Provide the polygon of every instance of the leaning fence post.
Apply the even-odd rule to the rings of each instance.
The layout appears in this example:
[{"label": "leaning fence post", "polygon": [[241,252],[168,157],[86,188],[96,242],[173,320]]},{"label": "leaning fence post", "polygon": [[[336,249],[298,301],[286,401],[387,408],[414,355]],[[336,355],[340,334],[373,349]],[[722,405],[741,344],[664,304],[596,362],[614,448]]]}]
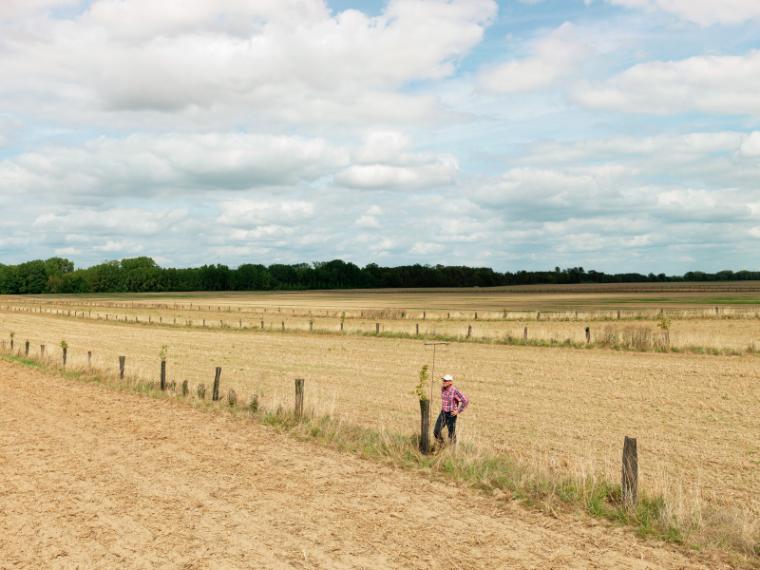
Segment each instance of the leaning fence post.
[{"label": "leaning fence post", "polygon": [[126,357],[124,356],[120,356],[118,357],[119,361],[119,379],[122,380],[124,379],[125,371],[125,363]]},{"label": "leaning fence post", "polygon": [[420,451],[424,454],[428,454],[430,450],[429,433],[429,422],[430,400],[426,399],[419,399],[421,418],[421,427],[419,445]]},{"label": "leaning fence post", "polygon": [[216,401],[220,399],[219,391],[220,387],[220,381],[222,369],[221,367],[216,367],[212,393],[212,401]]},{"label": "leaning fence post", "polygon": [[635,506],[637,502],[638,482],[638,465],[637,442],[636,438],[625,436],[624,443],[622,463],[622,499],[625,507],[630,507]]},{"label": "leaning fence post", "polygon": [[295,378],[295,408],[294,410],[296,418],[300,418],[303,416],[304,400],[304,378]]},{"label": "leaning fence post", "polygon": [[160,387],[161,391],[166,391],[166,360],[161,358],[160,371]]}]

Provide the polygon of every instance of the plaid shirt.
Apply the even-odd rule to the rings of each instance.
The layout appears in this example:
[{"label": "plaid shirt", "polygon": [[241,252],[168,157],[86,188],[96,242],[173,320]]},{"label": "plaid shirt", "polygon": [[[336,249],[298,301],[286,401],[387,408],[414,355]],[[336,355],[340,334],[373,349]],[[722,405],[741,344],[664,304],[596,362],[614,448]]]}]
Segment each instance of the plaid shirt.
[{"label": "plaid shirt", "polygon": [[446,412],[451,412],[455,410],[459,413],[463,411],[469,404],[469,400],[465,395],[452,385],[448,387],[442,387],[441,392],[441,411]]}]

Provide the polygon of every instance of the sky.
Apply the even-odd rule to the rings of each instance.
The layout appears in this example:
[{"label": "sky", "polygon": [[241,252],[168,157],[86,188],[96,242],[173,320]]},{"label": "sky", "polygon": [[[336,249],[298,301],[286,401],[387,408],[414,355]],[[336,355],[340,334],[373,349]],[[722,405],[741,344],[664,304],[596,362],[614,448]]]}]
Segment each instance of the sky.
[{"label": "sky", "polygon": [[324,261],[339,258],[362,265],[449,264],[492,267],[500,271],[578,266],[605,271],[680,274],[690,270],[760,269],[760,1],[749,0],[247,0],[1,0],[0,21],[0,264],[61,255],[82,266],[125,257],[150,256],[163,266]]}]

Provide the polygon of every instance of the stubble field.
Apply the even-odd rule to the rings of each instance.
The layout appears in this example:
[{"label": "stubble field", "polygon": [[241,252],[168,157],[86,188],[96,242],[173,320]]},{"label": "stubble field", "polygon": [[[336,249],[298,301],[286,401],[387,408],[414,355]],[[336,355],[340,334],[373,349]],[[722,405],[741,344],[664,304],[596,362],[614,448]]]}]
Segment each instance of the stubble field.
[{"label": "stubble field", "polygon": [[[460,422],[461,440],[482,450],[508,453],[538,471],[618,480],[623,436],[638,437],[642,492],[665,495],[671,515],[683,521],[697,521],[746,545],[757,543],[760,514],[760,421],[760,358],[755,354],[726,355],[500,345],[475,342],[454,342],[436,348],[436,372],[452,372],[473,403]],[[331,293],[329,305],[312,293],[257,296],[65,299],[34,299],[39,307],[57,308],[59,315],[5,309],[0,315],[0,337],[8,341],[13,330],[16,350],[28,339],[32,356],[45,344],[48,357],[60,359],[60,340],[68,342],[69,366],[87,366],[87,351],[92,351],[92,366],[115,371],[119,354],[127,357],[127,373],[146,378],[157,378],[160,350],[167,346],[170,381],[211,384],[215,366],[222,366],[222,389],[233,388],[244,398],[256,392],[265,406],[292,405],[293,378],[306,378],[306,408],[364,426],[412,434],[419,426],[418,404],[413,392],[421,366],[432,363],[432,349],[421,339],[350,334],[349,325],[373,324],[381,315],[362,318],[361,311],[481,311],[476,326],[493,327],[500,336],[507,327],[544,327],[558,335],[575,334],[579,328],[615,325],[616,310],[632,310],[624,295],[640,297],[646,293],[617,293],[616,304],[576,293],[520,293],[489,301],[510,311],[564,311],[567,318],[546,322],[485,317],[487,309],[454,295],[447,307],[444,294],[418,306],[390,303],[387,296],[368,302],[367,292],[340,298]],[[687,302],[685,308],[706,313],[673,319],[672,331],[723,342],[741,347],[758,338],[759,321],[752,317],[754,292],[699,292],[695,296],[743,296],[744,304],[720,303],[717,315],[713,305]],[[251,328],[211,328],[213,317],[231,322],[235,307]],[[424,322],[433,326],[466,327],[469,320],[443,318],[430,322],[426,313]],[[209,320],[206,328],[170,324],[176,316]],[[97,319],[98,314],[141,316],[140,323]],[[383,326],[410,326],[408,316],[394,318],[386,312]],[[333,334],[309,333],[309,320],[318,331],[320,319],[333,324]],[[95,311],[90,318],[62,316],[70,310]],[[287,308],[292,311],[284,334],[277,326]],[[30,301],[4,298],[0,304],[18,308]],[[344,334],[336,334],[342,312],[359,311],[344,317]],[[631,317],[631,323],[655,325],[657,321]],[[660,310],[660,305],[647,303],[641,310]],[[602,320],[600,310],[614,314],[609,322]],[[575,320],[575,311],[588,311],[583,319]],[[565,296],[559,307],[556,295]]]}]

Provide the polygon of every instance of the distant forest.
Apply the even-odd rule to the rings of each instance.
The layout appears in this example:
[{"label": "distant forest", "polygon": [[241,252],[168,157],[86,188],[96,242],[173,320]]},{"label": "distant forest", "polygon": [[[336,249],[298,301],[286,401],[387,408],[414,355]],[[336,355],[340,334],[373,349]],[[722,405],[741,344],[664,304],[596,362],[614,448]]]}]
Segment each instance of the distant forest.
[{"label": "distant forest", "polygon": [[386,267],[370,264],[362,268],[352,263],[336,260],[325,262],[263,265],[259,264],[244,264],[234,269],[220,264],[189,268],[161,268],[149,256],[107,262],[87,268],[75,269],[72,261],[55,257],[45,260],[35,260],[15,265],[0,265],[0,294],[203,291],[304,290],[313,289],[455,287],[485,287],[509,285],[692,281],[760,280],[760,271],[721,271],[717,273],[689,272],[681,276],[630,273],[608,274],[579,267],[541,271],[498,272],[490,268],[434,265],[417,265]]}]

